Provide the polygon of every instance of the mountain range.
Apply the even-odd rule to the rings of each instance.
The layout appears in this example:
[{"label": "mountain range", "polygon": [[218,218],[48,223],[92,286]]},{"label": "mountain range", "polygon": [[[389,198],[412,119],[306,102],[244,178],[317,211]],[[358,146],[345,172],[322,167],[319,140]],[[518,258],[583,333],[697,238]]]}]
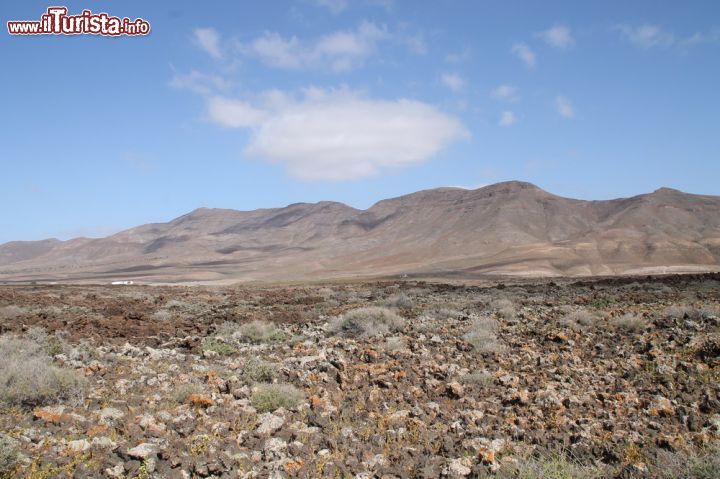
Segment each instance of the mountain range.
[{"label": "mountain range", "polygon": [[0,245],[0,281],[42,280],[51,281],[99,281],[130,280],[144,282],[227,282],[249,280],[276,281],[400,275],[478,277],[490,275],[550,276],[580,276],[711,271],[720,271],[720,196],[695,195],[667,188],[628,198],[599,201],[588,201],[559,197],[525,182],[505,182],[472,190],[457,188],[436,188],[381,201],[364,211],[337,202],[299,203],[280,208],[245,211],[201,208],[168,222],[142,225],[100,239],[78,238],[69,240],[15,241]]}]

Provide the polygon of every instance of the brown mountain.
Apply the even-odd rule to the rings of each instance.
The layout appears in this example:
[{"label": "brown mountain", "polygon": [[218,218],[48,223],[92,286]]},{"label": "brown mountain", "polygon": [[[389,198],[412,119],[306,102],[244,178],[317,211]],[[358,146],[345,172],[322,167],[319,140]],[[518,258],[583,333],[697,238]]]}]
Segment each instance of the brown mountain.
[{"label": "brown mountain", "polygon": [[704,271],[720,271],[720,197],[689,194],[667,188],[629,198],[604,201],[583,201],[555,196],[528,183],[507,182],[472,190],[444,188],[423,191],[379,202],[367,210],[358,210],[337,202],[299,203],[282,208],[245,211],[201,208],[167,223],[142,225],[102,239],[81,238],[65,241],[10,242],[0,246],[0,280],[125,279],[152,281],[284,280],[397,274],[518,275],[596,275]]}]

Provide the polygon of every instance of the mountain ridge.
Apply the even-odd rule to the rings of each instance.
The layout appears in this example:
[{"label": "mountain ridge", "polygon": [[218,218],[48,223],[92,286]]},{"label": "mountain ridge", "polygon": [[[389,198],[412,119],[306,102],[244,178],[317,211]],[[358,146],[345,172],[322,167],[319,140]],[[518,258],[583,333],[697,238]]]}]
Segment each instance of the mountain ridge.
[{"label": "mountain ridge", "polygon": [[129,277],[150,281],[206,281],[308,279],[399,274],[423,274],[565,276],[647,273],[675,271],[715,271],[720,269],[720,196],[690,194],[670,188],[660,188],[650,193],[609,200],[581,200],[557,196],[527,182],[509,181],[474,189],[447,187],[423,190],[379,201],[363,211],[339,202],[296,203],[281,207],[245,211],[202,207],[164,223],[150,223],[121,231],[104,238],[11,242],[0,245],[0,280],[78,280]]}]

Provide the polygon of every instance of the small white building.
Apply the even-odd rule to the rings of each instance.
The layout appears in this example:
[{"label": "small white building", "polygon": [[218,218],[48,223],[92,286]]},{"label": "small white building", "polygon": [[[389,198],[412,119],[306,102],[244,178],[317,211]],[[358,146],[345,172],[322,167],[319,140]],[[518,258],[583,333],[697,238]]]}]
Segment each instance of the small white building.
[{"label": "small white building", "polygon": [[111,282],[111,285],[132,285],[135,283],[132,281],[127,280],[125,281],[115,281]]}]

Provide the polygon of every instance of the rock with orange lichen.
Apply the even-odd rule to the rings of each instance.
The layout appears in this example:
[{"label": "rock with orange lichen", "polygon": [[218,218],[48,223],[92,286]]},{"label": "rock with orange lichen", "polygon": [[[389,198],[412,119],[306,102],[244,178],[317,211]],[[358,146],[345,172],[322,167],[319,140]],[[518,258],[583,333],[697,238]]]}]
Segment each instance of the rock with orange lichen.
[{"label": "rock with orange lichen", "polygon": [[206,408],[213,406],[215,403],[212,398],[206,395],[197,393],[195,394],[190,394],[187,398],[187,402],[192,405],[199,407]]}]

